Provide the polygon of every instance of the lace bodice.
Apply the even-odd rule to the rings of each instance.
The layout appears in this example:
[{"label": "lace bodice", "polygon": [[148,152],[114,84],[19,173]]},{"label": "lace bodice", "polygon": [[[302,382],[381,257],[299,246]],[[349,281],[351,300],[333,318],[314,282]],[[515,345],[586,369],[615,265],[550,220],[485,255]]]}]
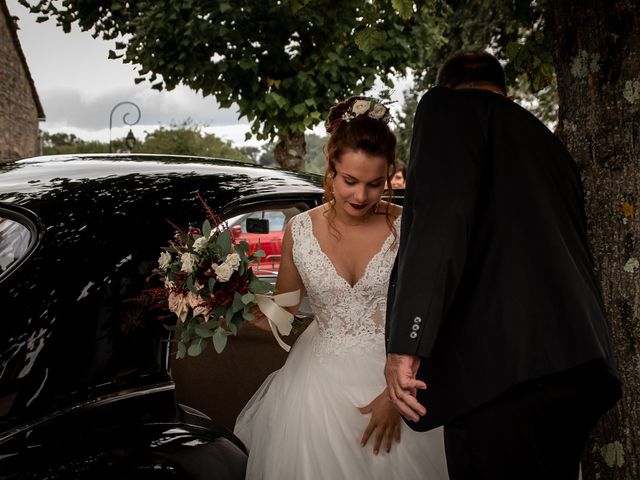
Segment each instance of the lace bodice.
[{"label": "lace bodice", "polygon": [[[319,335],[314,345],[314,350],[319,353],[357,352],[358,347],[365,347],[373,345],[384,346],[384,329],[387,289],[399,239],[394,244],[394,236],[391,231],[379,251],[374,255],[368,264],[362,277],[352,287],[344,278],[339,275],[330,259],[322,250],[318,241],[313,232],[312,222],[309,212],[303,212],[292,220],[293,258],[304,284],[318,324]],[[397,232],[400,233],[400,216],[393,222]]]}]

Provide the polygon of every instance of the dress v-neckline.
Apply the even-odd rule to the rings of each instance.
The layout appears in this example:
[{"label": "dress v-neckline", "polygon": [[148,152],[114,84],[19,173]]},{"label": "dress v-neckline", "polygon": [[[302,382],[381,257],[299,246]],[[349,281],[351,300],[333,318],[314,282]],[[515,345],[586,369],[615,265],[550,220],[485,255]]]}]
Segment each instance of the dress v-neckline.
[{"label": "dress v-neckline", "polygon": [[[393,236],[393,232],[390,232],[385,239],[376,253],[374,253],[367,263],[363,273],[359,279],[353,284],[352,284],[339,273],[333,261],[323,250],[317,237],[314,231],[311,215],[307,211],[306,215],[311,236],[310,235],[318,251],[331,267],[336,276],[351,290],[355,290],[358,285],[367,277],[371,266],[376,258],[380,256],[388,247],[388,242]],[[396,224],[401,216],[398,216],[394,221],[394,228],[397,228]]]}]

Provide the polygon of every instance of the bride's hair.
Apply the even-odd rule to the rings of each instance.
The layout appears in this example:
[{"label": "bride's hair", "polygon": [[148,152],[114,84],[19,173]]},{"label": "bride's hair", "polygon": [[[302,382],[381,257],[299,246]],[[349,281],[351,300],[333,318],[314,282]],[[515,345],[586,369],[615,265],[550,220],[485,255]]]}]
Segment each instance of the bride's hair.
[{"label": "bride's hair", "polygon": [[[339,238],[339,233],[335,227],[333,220],[336,214],[333,190],[333,181],[337,172],[335,167],[341,156],[346,151],[362,151],[369,155],[383,157],[386,161],[387,168],[386,175],[386,185],[391,185],[391,180],[396,170],[396,138],[387,124],[389,116],[385,106],[385,115],[373,115],[366,112],[378,112],[377,107],[384,107],[375,100],[368,97],[354,96],[340,102],[330,109],[325,125],[329,138],[325,146],[326,167],[324,174],[324,200],[331,206],[325,213],[331,229],[335,231]],[[398,237],[393,225],[393,217],[389,210],[389,202],[382,212],[377,210],[377,205],[373,207],[374,213],[384,213],[389,227],[393,234]],[[360,114],[354,113],[354,104],[362,100],[370,102],[371,107]],[[385,193],[391,197],[394,192],[388,188]]]}]

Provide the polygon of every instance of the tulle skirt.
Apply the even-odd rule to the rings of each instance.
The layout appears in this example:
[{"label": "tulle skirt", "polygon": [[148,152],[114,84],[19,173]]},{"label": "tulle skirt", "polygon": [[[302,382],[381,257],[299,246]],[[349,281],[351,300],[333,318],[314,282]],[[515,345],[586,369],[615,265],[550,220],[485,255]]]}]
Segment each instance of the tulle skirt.
[{"label": "tulle skirt", "polygon": [[441,428],[426,432],[414,432],[402,421],[401,439],[399,443],[394,442],[389,453],[382,447],[378,455],[373,455],[373,437],[364,448],[360,446],[361,438],[371,416],[361,414],[358,408],[368,404],[383,391],[386,386],[383,373],[385,358],[383,339],[370,346],[340,353],[324,353],[316,347],[322,340],[314,321],[300,337],[292,349],[284,366],[269,376],[239,415],[234,431],[249,449],[247,479],[277,480],[404,479],[436,480],[448,479]]}]

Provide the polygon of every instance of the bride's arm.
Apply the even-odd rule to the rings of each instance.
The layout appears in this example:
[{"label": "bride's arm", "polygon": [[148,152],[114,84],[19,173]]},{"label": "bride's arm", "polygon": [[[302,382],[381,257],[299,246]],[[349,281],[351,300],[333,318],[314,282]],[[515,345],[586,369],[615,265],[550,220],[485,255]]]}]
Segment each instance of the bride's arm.
[{"label": "bride's arm", "polygon": [[[293,260],[293,239],[291,231],[291,221],[286,225],[282,243],[280,263],[276,285],[276,293],[285,293],[297,290],[300,290],[300,301],[297,305],[285,308],[295,316],[304,297],[305,289],[302,280]],[[267,331],[271,330],[267,319],[257,307],[253,307],[252,312],[256,318],[251,323],[257,327]]]}]

